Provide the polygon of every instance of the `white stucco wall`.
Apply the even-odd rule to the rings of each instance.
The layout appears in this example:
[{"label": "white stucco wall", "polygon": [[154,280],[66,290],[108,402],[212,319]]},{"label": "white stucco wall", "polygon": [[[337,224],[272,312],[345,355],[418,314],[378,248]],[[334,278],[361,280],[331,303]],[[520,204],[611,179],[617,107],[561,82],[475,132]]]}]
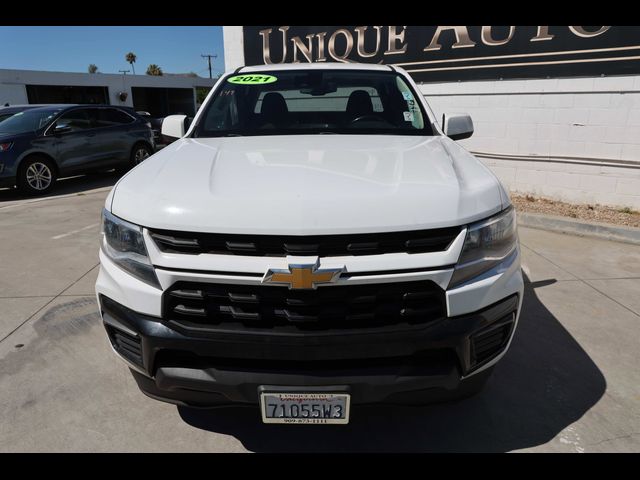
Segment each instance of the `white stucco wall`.
[{"label": "white stucco wall", "polygon": [[473,137],[464,141],[464,145],[473,150],[507,154],[553,156],[571,156],[612,159],[640,160],[640,76],[531,80],[509,80],[489,82],[465,82],[442,84],[422,84],[421,88],[432,107],[440,116],[444,111],[470,113],[474,119],[475,133]]},{"label": "white stucco wall", "polygon": [[439,119],[443,113],[469,113],[474,120],[475,132],[472,137],[460,142],[469,150],[479,155],[512,191],[542,195],[561,200],[583,203],[595,203],[640,208],[640,76],[527,80],[425,84],[420,87]]}]

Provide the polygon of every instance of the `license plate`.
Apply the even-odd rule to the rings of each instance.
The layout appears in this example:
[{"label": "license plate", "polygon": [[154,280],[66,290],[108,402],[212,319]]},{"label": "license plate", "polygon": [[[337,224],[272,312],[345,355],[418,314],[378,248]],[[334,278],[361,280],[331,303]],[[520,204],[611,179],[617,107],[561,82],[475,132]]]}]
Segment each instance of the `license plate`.
[{"label": "license plate", "polygon": [[263,392],[260,397],[261,403],[262,419],[264,423],[291,424],[348,424],[349,418],[350,394],[310,393],[273,393]]}]

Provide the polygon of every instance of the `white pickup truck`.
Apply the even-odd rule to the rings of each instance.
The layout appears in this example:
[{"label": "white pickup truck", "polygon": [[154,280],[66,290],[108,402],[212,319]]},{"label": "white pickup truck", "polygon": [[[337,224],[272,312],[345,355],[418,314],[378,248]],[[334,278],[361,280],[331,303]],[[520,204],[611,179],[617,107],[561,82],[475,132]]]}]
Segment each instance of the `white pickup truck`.
[{"label": "white pickup truck", "polygon": [[479,391],[512,341],[522,303],[523,287],[515,213],[506,191],[488,168],[454,141],[472,135],[473,125],[468,115],[444,116],[440,125],[415,83],[406,72],[393,66],[325,63],[244,67],[221,77],[188,127],[184,115],[165,118],[162,135],[180,138],[142,163],[118,181],[105,202],[100,256],[101,266],[96,288],[100,311],[113,350],[128,364],[141,390],[152,398],[192,407],[212,407],[241,403],[259,406],[263,423],[345,424],[360,403],[421,403],[468,396]]}]

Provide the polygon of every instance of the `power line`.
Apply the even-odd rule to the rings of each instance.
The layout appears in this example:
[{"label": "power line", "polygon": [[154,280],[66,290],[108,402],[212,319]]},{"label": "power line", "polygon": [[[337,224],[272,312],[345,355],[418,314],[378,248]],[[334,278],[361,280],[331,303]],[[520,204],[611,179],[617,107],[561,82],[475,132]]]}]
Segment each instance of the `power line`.
[{"label": "power line", "polygon": [[201,54],[202,59],[203,58],[207,58],[208,60],[208,67],[210,79],[212,78],[212,67],[211,58],[217,58],[217,55],[205,54]]}]

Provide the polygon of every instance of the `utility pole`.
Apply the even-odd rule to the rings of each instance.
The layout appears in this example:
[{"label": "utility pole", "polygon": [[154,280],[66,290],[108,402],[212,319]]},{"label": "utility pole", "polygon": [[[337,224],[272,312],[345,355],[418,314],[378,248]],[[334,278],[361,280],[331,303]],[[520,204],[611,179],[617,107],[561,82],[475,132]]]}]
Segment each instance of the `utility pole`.
[{"label": "utility pole", "polygon": [[217,55],[205,54],[201,54],[202,59],[203,58],[207,58],[208,60],[208,67],[209,71],[210,79],[212,78],[212,67],[211,58],[217,58]]}]

